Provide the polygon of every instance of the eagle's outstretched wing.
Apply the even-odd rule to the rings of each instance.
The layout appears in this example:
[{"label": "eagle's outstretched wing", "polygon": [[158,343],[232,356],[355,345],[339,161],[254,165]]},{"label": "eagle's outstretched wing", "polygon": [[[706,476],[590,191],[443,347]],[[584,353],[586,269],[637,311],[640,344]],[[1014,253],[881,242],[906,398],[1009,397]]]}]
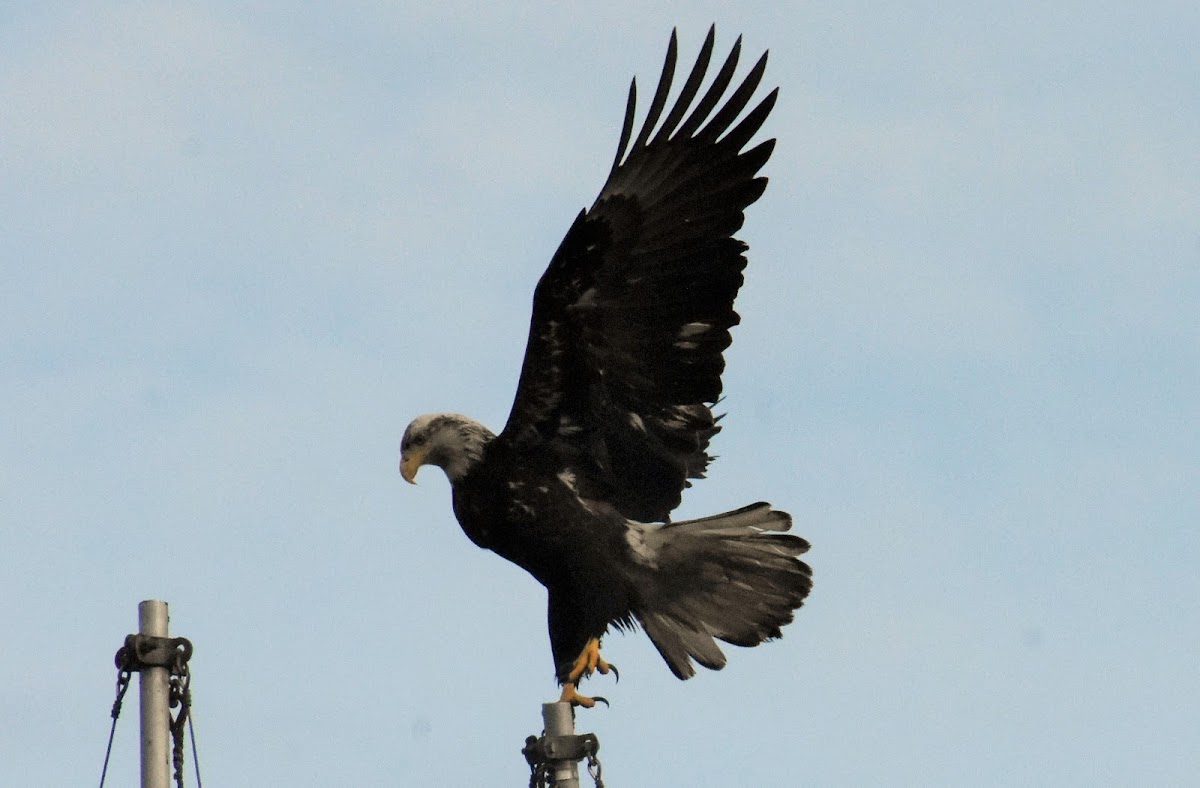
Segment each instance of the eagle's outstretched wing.
[{"label": "eagle's outstretched wing", "polygon": [[723,351],[731,343],[730,328],[740,320],[732,305],[742,282],[746,245],[732,236],[743,225],[743,210],[761,196],[767,179],[756,175],[773,151],[774,139],[743,151],[771,111],[778,91],[773,90],[735,125],[762,79],[767,57],[765,53],[736,89],[726,97],[740,55],[740,37],[700,100],[694,104],[713,53],[714,32],[711,28],[698,58],[670,111],[659,125],[674,76],[678,40],[672,34],[661,78],[641,130],[630,146],[636,101],[636,81],[631,85],[620,143],[610,174],[593,207],[577,217],[536,287],[529,338],[514,405],[500,439],[517,448],[562,453],[585,496],[610,502],[626,517],[643,521],[667,520],[689,479],[702,477],[710,458],[706,447],[719,428],[711,408],[722,392]]}]

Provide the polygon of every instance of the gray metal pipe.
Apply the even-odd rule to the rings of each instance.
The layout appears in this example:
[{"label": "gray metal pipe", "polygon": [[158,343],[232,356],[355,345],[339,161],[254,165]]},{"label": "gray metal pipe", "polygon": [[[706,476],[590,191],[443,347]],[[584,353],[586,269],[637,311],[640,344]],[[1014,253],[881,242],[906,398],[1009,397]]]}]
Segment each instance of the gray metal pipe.
[{"label": "gray metal pipe", "polygon": [[[141,754],[141,788],[170,788],[170,747],[169,670],[164,667],[145,667],[139,673]],[[147,599],[139,604],[139,634],[167,638],[169,618],[167,602]]]},{"label": "gray metal pipe", "polygon": [[[545,736],[574,736],[574,714],[571,704],[567,702],[542,703],[542,713],[544,724]],[[556,788],[579,788],[579,783],[577,762],[572,760],[556,760],[551,763],[551,784]]]}]

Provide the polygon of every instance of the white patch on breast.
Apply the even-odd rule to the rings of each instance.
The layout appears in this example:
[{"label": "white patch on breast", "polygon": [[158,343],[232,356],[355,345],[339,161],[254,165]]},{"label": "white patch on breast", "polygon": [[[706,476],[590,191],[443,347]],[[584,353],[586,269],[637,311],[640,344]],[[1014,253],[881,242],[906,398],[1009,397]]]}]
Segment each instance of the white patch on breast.
[{"label": "white patch on breast", "polygon": [[557,474],[557,478],[573,493],[577,494],[576,479],[575,475],[569,470],[563,470]]},{"label": "white patch on breast", "polygon": [[630,548],[633,558],[639,563],[652,569],[658,569],[658,551],[650,542],[659,540],[653,540],[653,531],[662,527],[655,524],[648,524],[631,521],[626,521],[625,539]]}]

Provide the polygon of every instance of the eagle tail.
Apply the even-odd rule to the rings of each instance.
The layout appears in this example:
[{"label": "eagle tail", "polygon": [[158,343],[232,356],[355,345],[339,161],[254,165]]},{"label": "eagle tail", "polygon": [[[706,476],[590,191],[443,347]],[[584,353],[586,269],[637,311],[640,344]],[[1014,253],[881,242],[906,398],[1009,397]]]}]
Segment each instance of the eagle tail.
[{"label": "eagle tail", "polygon": [[792,621],[795,609],[800,607],[812,586],[810,566],[795,558],[810,547],[803,538],[783,533],[791,527],[791,516],[762,502],[722,514],[655,527],[642,532],[643,547],[650,572],[641,578],[639,600],[633,613],[675,675],[684,680],[695,674],[691,660],[716,671],[724,666],[726,659],[714,639],[741,646],[752,646],[781,636],[780,627]]}]

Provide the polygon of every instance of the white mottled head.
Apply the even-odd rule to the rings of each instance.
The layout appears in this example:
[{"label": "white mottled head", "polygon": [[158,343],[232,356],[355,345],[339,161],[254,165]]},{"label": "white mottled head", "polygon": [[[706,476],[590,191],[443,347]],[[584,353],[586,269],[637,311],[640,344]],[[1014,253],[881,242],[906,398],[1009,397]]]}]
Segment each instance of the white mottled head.
[{"label": "white mottled head", "polygon": [[435,465],[442,468],[452,483],[457,481],[482,457],[483,449],[495,435],[480,423],[460,414],[441,413],[422,415],[413,420],[405,431],[401,444],[400,474],[407,481],[413,484],[420,466],[428,464]]}]

